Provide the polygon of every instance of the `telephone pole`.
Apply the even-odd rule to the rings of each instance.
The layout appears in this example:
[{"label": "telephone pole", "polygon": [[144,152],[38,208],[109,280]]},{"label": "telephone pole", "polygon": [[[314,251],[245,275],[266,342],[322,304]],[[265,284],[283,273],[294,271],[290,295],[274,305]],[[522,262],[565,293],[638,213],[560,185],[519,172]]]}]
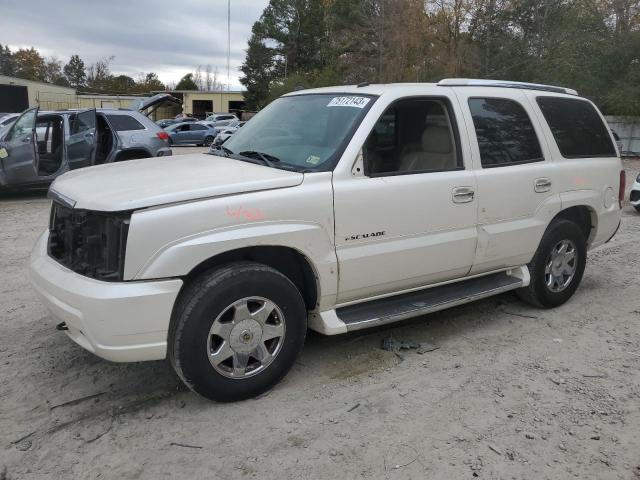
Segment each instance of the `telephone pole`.
[{"label": "telephone pole", "polygon": [[230,15],[231,11],[230,10],[230,6],[231,0],[228,0],[228,22],[227,28],[228,26],[227,45],[227,91],[230,91],[230,43],[231,39],[230,26]]}]

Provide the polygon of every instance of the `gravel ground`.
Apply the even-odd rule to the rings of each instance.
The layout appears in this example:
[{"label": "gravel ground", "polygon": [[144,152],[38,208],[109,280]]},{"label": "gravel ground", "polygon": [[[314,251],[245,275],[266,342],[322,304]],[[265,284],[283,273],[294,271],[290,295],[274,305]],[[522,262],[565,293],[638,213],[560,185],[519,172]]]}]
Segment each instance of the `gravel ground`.
[{"label": "gravel ground", "polygon": [[[25,264],[34,241],[47,223],[49,203],[42,195],[0,198],[0,405],[0,479],[114,478],[305,479],[313,478],[434,479],[484,478],[489,479],[625,479],[640,478],[640,298],[638,242],[640,215],[626,205],[621,230],[611,242],[590,253],[583,284],[571,301],[554,311],[532,309],[508,294],[363,334],[331,337],[310,334],[302,356],[285,380],[261,398],[233,404],[213,404],[185,390],[166,361],[116,365],[93,356],[53,329],[54,321],[33,294],[26,277]],[[382,340],[391,334],[397,339],[426,342],[440,348],[429,352],[403,351],[400,357],[379,348]],[[640,169],[640,161],[626,161],[629,184]]]}]

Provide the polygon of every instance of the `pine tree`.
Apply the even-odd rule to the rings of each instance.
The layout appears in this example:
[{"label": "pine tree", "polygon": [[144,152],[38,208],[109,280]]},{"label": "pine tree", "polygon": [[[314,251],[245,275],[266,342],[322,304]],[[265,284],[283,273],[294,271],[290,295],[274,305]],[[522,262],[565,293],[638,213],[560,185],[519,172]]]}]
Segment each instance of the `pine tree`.
[{"label": "pine tree", "polygon": [[85,65],[82,59],[77,55],[72,55],[68,63],[64,66],[63,71],[70,85],[75,88],[82,88],[86,82],[86,78]]}]

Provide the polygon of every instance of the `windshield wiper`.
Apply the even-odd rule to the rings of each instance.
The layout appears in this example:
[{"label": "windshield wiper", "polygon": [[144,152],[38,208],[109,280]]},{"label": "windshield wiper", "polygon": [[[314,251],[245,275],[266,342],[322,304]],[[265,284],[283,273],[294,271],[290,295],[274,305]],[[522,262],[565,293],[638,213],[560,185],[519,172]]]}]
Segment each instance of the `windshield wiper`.
[{"label": "windshield wiper", "polygon": [[256,151],[244,151],[239,153],[239,155],[244,156],[250,158],[255,158],[261,160],[265,165],[270,167],[275,168],[274,162],[280,162],[280,159],[277,157],[269,154]]}]

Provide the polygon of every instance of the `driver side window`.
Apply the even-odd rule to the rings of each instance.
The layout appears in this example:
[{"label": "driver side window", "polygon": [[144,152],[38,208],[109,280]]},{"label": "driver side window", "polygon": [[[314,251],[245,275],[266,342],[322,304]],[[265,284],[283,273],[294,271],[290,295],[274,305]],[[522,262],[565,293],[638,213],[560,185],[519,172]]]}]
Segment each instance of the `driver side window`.
[{"label": "driver side window", "polygon": [[447,100],[438,98],[411,98],[398,101],[391,105],[378,120],[365,143],[363,150],[366,174],[370,176],[380,176],[445,171],[462,169],[462,160],[457,143],[450,107]]},{"label": "driver side window", "polygon": [[23,114],[14,124],[11,128],[11,130],[7,136],[6,140],[21,140],[27,138],[33,134],[33,130],[35,126],[36,116],[36,110],[34,109]]}]

